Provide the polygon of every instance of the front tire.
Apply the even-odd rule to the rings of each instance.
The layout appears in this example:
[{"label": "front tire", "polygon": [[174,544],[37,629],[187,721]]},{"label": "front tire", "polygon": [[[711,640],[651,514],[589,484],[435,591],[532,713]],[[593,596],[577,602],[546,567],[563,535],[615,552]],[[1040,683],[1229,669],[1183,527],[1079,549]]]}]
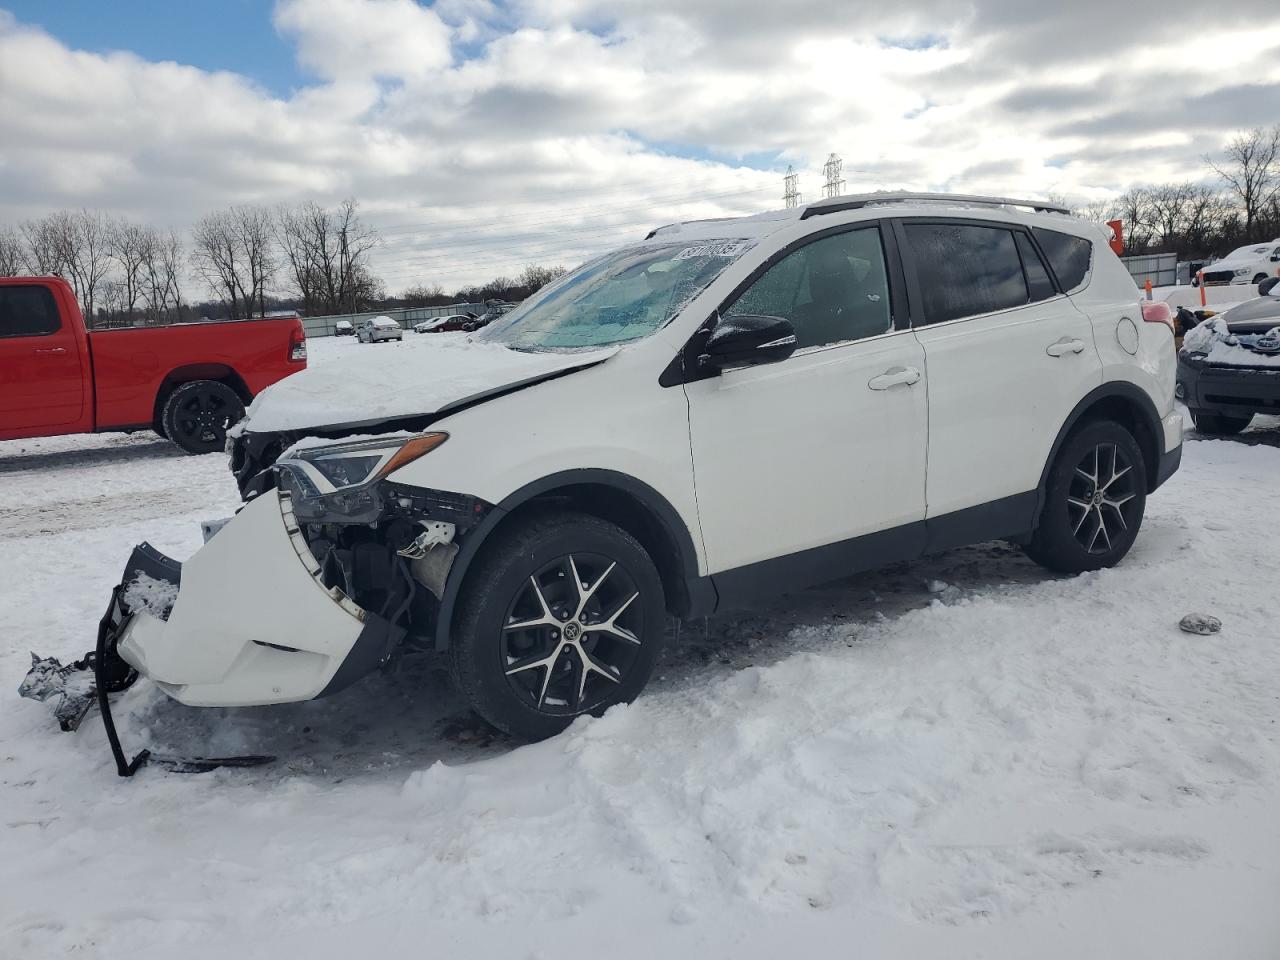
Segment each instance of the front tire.
[{"label": "front tire", "polygon": [[1114,421],[1092,421],[1069,435],[1050,469],[1043,506],[1035,533],[1024,549],[1028,556],[1046,568],[1063,573],[1077,573],[1113,566],[1127,554],[1137,536],[1145,512],[1146,472],[1141,450],[1130,432]]},{"label": "front tire", "polygon": [[541,740],[561,732],[580,714],[599,715],[612,705],[633,700],[645,686],[661,651],[665,632],[665,605],[662,583],[651,558],[637,540],[621,528],[593,516],[567,511],[520,520],[486,546],[464,585],[449,651],[455,684],[479,714],[499,729],[522,739]]},{"label": "front tire", "polygon": [[1239,434],[1251,424],[1253,416],[1241,417],[1233,417],[1228,415],[1214,414],[1193,409],[1191,413],[1197,430],[1201,433],[1226,436]]},{"label": "front tire", "polygon": [[201,380],[184,383],[175,389],[164,405],[161,422],[165,435],[188,453],[199,454],[222,451],[225,447],[227,429],[244,417],[244,405],[237,393],[230,387],[218,381]]}]

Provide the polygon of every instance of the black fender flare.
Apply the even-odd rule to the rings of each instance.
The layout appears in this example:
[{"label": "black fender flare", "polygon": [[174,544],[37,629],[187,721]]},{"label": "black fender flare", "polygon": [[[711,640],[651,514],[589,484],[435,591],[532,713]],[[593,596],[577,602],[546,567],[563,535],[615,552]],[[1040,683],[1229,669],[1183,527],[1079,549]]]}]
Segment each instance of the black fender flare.
[{"label": "black fender flare", "polygon": [[1158,462],[1163,453],[1163,432],[1162,423],[1155,406],[1148,394],[1140,387],[1130,381],[1109,381],[1096,387],[1077,403],[1060,428],[1045,463],[1037,488],[1037,506],[1035,515],[1038,519],[1045,502],[1049,473],[1064,442],[1089,408],[1102,400],[1117,398],[1134,404],[1156,443],[1155,453],[1157,462],[1149,465],[1148,492],[1152,491],[1152,477],[1158,467]]},{"label": "black fender flare", "polygon": [[711,578],[699,576],[697,553],[692,534],[680,515],[667,499],[647,484],[621,472],[595,468],[577,468],[549,475],[521,487],[488,510],[480,523],[463,538],[446,580],[435,623],[435,649],[440,650],[447,648],[457,601],[469,570],[485,542],[508,515],[531,500],[562,487],[587,484],[610,487],[632,498],[655,517],[674,546],[689,600],[687,616],[707,615],[715,609],[717,600]]}]

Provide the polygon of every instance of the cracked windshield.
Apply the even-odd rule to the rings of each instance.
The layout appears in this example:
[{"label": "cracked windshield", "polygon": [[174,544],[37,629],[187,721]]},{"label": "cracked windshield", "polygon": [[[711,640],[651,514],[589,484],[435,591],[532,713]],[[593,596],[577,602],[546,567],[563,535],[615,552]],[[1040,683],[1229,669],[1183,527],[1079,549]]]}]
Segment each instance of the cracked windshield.
[{"label": "cracked windshield", "polygon": [[504,344],[512,348],[528,350],[606,346],[640,339],[660,328],[733,262],[753,246],[753,241],[737,239],[640,245],[619,250],[584,265],[476,338]]}]

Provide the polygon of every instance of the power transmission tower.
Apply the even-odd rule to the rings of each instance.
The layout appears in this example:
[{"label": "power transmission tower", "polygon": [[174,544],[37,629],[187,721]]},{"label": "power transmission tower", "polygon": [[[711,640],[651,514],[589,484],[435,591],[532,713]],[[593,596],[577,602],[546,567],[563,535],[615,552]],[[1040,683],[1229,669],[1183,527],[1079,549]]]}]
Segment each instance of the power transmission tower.
[{"label": "power transmission tower", "polygon": [[827,198],[839,197],[842,193],[845,181],[841,176],[842,168],[842,159],[834,152],[829,155],[824,167],[825,183],[823,189],[823,196]]},{"label": "power transmission tower", "polygon": [[789,209],[797,207],[802,201],[802,197],[798,190],[798,174],[794,171],[793,167],[789,164],[784,180],[784,198],[785,207]]}]

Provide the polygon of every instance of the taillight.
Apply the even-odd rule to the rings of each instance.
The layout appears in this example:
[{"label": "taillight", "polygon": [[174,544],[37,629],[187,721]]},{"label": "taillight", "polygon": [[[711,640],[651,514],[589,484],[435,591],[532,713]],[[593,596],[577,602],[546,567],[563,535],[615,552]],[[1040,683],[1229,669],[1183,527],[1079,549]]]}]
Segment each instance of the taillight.
[{"label": "taillight", "polygon": [[1164,324],[1176,335],[1173,311],[1167,302],[1142,302],[1141,306],[1143,321]]},{"label": "taillight", "polygon": [[290,343],[289,360],[293,362],[305,362],[307,359],[307,350],[305,334],[300,324],[292,331]]}]

